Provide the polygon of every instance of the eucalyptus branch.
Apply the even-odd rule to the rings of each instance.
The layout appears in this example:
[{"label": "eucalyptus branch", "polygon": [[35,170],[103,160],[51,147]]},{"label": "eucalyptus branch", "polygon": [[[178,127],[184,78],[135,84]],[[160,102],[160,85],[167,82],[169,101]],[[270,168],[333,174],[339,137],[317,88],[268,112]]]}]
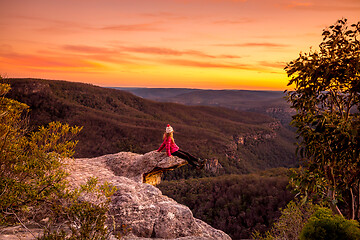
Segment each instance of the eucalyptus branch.
[{"label": "eucalyptus branch", "polygon": [[351,104],[353,101],[354,95],[352,92],[349,97],[349,100],[346,102],[348,102],[346,112],[345,119],[347,122],[349,115],[350,111],[352,104]]},{"label": "eucalyptus branch", "polygon": [[6,212],[6,211],[3,213],[10,215],[14,215],[15,217],[24,229],[30,233],[34,238],[35,239],[37,238],[30,229],[29,230],[26,226],[20,219],[15,212]]},{"label": "eucalyptus branch", "polygon": [[3,141],[3,143],[0,149],[0,155],[4,150],[5,145],[6,147],[7,139],[10,133],[10,128],[5,135],[5,137]]},{"label": "eucalyptus branch", "polygon": [[357,205],[356,216],[355,216],[358,221],[360,218],[360,181],[358,181],[358,192],[357,201]]},{"label": "eucalyptus branch", "polygon": [[8,186],[8,182],[6,182],[6,184],[4,188],[2,193],[0,194],[0,198],[6,191]]},{"label": "eucalyptus branch", "polygon": [[350,219],[354,220],[355,218],[355,200],[354,196],[353,189],[352,187],[349,188],[350,200],[350,206],[349,219]]},{"label": "eucalyptus branch", "polygon": [[343,109],[341,105],[336,96],[338,95],[334,93],[332,89],[329,90],[331,91],[329,91],[333,100],[332,102],[335,102],[337,106],[337,109],[338,107],[340,114],[341,112],[341,117],[343,114]]}]

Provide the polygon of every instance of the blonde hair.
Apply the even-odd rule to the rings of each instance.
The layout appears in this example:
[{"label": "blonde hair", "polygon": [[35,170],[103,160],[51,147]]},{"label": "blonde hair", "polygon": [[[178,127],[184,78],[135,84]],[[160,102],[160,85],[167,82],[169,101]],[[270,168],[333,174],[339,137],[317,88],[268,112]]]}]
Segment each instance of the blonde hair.
[{"label": "blonde hair", "polygon": [[165,132],[163,136],[163,140],[164,140],[170,137],[172,141],[173,142],[174,142],[173,133],[174,132],[167,133]]}]

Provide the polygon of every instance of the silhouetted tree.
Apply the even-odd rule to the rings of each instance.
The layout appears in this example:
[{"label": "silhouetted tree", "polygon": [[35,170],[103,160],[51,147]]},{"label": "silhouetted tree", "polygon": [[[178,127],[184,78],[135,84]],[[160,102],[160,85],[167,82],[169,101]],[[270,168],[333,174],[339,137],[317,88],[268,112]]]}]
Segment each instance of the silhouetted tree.
[{"label": "silhouetted tree", "polygon": [[294,90],[288,92],[288,100],[297,113],[293,117],[292,125],[297,128],[300,141],[298,148],[298,153],[305,163],[293,180],[293,185],[303,194],[305,201],[308,196],[314,196],[329,203],[333,212],[339,214],[346,213],[349,219],[359,218],[360,212],[360,117],[360,41],[360,22],[348,26],[346,19],[342,19],[323,31],[323,42],[319,45],[320,50],[307,53],[301,53],[297,59],[288,63],[285,69],[291,79],[288,85],[294,85]]}]

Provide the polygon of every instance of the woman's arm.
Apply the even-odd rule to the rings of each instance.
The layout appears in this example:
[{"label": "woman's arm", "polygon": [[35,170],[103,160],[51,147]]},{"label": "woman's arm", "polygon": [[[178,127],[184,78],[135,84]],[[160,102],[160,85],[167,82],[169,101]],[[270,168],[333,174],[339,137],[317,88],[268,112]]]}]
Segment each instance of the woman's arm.
[{"label": "woman's arm", "polygon": [[165,139],[157,151],[159,152],[163,150],[166,144],[165,141]]}]

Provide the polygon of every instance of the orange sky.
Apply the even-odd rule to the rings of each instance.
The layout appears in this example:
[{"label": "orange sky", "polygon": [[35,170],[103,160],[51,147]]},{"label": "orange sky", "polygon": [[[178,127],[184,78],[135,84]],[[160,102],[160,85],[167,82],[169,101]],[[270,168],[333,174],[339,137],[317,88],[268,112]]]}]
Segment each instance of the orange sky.
[{"label": "orange sky", "polygon": [[360,0],[215,0],[26,0],[0,0],[0,74],[7,77],[29,77],[84,82],[102,86],[169,87],[181,87],[215,89],[253,89],[284,90],[288,81],[283,69],[286,63],[297,58],[300,51],[308,52],[311,46],[316,49],[322,39],[321,34],[323,29],[343,17],[347,18],[351,24],[360,21]]}]

